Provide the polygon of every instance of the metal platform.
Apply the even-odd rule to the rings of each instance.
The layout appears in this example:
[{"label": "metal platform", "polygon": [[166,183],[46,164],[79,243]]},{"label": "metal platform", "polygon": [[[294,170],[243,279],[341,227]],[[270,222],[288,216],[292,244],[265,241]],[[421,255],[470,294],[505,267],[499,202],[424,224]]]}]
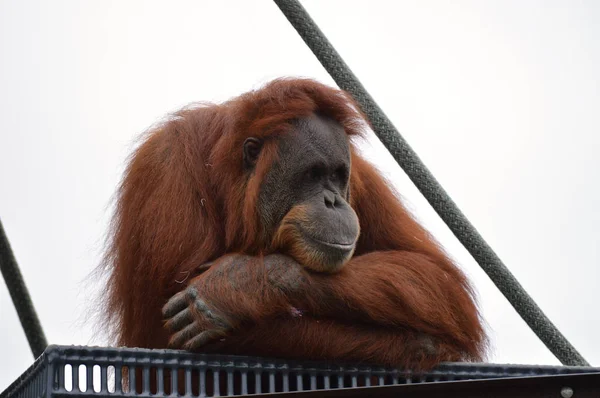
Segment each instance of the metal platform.
[{"label": "metal platform", "polygon": [[[236,356],[193,354],[181,351],[67,346],[49,346],[33,365],[1,394],[0,398],[103,397],[172,397],[176,396],[195,397],[261,395],[276,396],[280,395],[329,397],[354,396],[397,396],[410,397],[457,396],[562,396],[577,388],[578,394],[574,398],[581,397],[585,389],[600,395],[600,368],[584,367],[538,366],[460,363],[444,363],[432,371],[420,374],[379,367],[325,362],[303,362]],[[491,394],[491,389],[501,395]]]}]

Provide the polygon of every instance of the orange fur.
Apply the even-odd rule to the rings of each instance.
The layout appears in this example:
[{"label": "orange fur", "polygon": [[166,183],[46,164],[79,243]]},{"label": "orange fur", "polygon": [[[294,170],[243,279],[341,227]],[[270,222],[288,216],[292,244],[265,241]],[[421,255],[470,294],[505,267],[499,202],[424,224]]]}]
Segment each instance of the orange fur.
[{"label": "orange fur", "polygon": [[[241,335],[232,336],[222,351],[303,358],[349,359],[428,368],[443,360],[479,360],[484,356],[485,338],[471,289],[465,277],[421,226],[414,220],[379,174],[352,147],[351,204],[360,221],[361,234],[353,257],[339,273],[331,275],[311,275],[307,290],[292,303],[281,301],[272,308],[265,308],[265,300],[249,299],[225,283],[219,284],[212,268],[200,275],[199,267],[230,253],[265,255],[273,248],[295,241],[283,231],[271,242],[267,242],[259,220],[256,203],[261,182],[277,155],[277,138],[290,128],[289,120],[319,112],[333,118],[343,126],[348,135],[360,134],[364,119],[346,93],[306,79],[278,79],[258,90],[247,93],[222,104],[204,104],[182,110],[147,133],[145,140],[132,157],[119,190],[105,265],[110,274],[107,286],[105,312],[119,345],[136,347],[165,348],[170,338],[162,323],[161,308],[169,298],[193,281],[210,281],[221,302],[234,310],[244,308],[257,319],[269,316]],[[244,139],[251,136],[263,139],[265,143],[254,173],[246,182],[243,169],[242,150]],[[428,354],[416,344],[425,334],[441,342],[435,354]],[[356,310],[345,323],[333,321],[329,316],[343,311],[341,302]],[[308,315],[300,319],[281,316],[290,304],[306,310]],[[253,281],[269,296],[261,266],[257,264]],[[331,303],[322,295],[312,296],[311,288],[331,294]],[[294,249],[299,257],[312,255],[296,245]],[[302,217],[301,208],[289,217]]]}]

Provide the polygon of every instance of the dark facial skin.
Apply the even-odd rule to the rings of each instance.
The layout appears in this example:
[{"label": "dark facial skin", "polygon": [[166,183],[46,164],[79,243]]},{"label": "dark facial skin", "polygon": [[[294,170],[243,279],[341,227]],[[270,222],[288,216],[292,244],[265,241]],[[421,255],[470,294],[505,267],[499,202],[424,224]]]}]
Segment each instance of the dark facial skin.
[{"label": "dark facial skin", "polygon": [[[293,130],[284,134],[278,139],[278,159],[272,166],[266,176],[259,194],[259,209],[264,230],[272,234],[276,231],[291,210],[301,208],[300,213],[287,221],[292,224],[304,247],[323,263],[316,266],[306,265],[315,270],[331,272],[339,269],[352,256],[359,233],[358,217],[348,203],[349,193],[350,153],[347,135],[341,126],[333,120],[317,115],[295,121]],[[257,157],[256,149],[261,143],[254,139],[247,139],[245,146],[244,156],[246,164],[252,166],[252,159]]]}]

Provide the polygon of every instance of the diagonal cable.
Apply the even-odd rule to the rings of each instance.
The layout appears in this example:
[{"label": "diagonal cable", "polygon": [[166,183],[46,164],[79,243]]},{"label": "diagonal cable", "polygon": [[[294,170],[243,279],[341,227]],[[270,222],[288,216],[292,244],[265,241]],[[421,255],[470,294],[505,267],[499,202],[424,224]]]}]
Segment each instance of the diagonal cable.
[{"label": "diagonal cable", "polygon": [[24,280],[17,263],[0,220],[0,270],[8,288],[9,292],[33,354],[35,358],[39,357],[48,345],[45,335],[34,307]]},{"label": "diagonal cable", "polygon": [[458,239],[478,263],[527,324],[554,355],[565,365],[589,365],[586,361],[561,333],[537,305],[475,228],[464,215],[397,130],[340,56],[307,12],[297,0],[274,0],[277,5],[339,87],[352,95],[369,119],[375,133],[426,199]]}]

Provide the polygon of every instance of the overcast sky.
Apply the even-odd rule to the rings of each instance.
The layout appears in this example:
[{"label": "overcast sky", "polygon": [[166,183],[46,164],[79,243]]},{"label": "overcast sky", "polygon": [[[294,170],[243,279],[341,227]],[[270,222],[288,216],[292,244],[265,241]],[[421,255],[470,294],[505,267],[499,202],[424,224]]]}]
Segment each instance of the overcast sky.
[{"label": "overcast sky", "polygon": [[[305,7],[432,172],[549,317],[592,364],[600,365],[600,310],[600,232],[600,158],[600,1],[380,1],[304,0]],[[99,261],[110,212],[110,201],[136,136],[167,113],[196,100],[222,101],[278,76],[305,76],[334,84],[272,1],[16,1],[0,0],[0,213],[50,344],[106,344],[103,335],[92,338],[98,330],[86,317],[97,281],[83,282]],[[375,137],[361,146],[369,157],[406,198],[410,206],[474,281],[492,341],[491,362],[503,363],[558,364],[444,225]],[[0,392],[26,369],[33,360],[6,287],[0,282]]]}]

